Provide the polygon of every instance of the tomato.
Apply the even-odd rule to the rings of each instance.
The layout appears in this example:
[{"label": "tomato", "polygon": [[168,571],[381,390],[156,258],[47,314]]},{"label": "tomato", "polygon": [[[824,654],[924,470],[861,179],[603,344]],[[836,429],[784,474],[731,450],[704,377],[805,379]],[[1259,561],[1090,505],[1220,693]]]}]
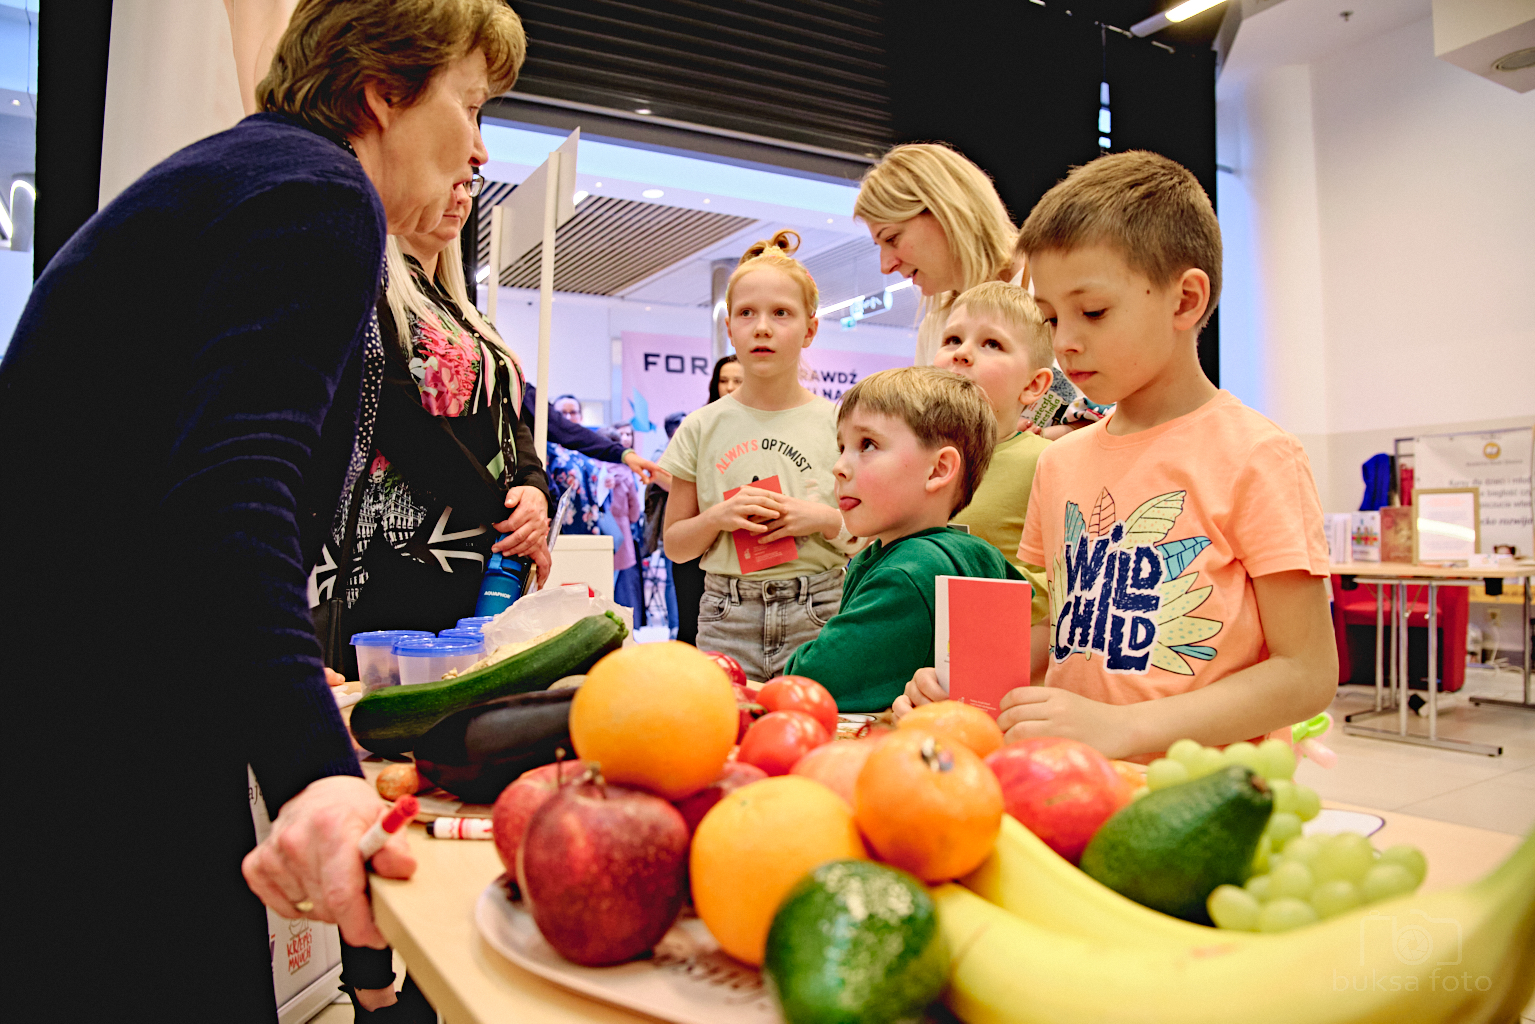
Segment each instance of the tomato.
[{"label": "tomato", "polygon": [[744,687],[747,683],[747,677],[740,663],[734,658],[719,652],[705,651],[705,655],[716,662],[726,673],[731,682],[737,686]]},{"label": "tomato", "polygon": [[748,730],[762,710],[761,706],[757,703],[755,695],[744,685],[733,685],[739,713],[738,733],[735,742],[740,743]]},{"label": "tomato", "polygon": [[753,724],[742,741],[737,757],[739,761],[758,766],[770,776],[786,775],[804,754],[830,741],[830,735],[815,718],[802,712],[790,710],[770,712]]},{"label": "tomato", "polygon": [[779,676],[765,684],[757,696],[757,702],[770,711],[798,711],[808,714],[819,722],[830,735],[835,735],[838,721],[838,708],[835,700],[825,688],[813,680],[799,676]]}]

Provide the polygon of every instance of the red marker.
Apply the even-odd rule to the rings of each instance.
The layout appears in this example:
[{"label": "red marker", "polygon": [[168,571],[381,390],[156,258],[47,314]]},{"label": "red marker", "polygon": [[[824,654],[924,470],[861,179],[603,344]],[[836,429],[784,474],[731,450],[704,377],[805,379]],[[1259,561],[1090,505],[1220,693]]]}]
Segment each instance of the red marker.
[{"label": "red marker", "polygon": [[397,832],[415,816],[419,809],[419,800],[415,795],[407,794],[399,799],[359,840],[358,848],[364,860],[368,860],[382,849],[391,835]]}]

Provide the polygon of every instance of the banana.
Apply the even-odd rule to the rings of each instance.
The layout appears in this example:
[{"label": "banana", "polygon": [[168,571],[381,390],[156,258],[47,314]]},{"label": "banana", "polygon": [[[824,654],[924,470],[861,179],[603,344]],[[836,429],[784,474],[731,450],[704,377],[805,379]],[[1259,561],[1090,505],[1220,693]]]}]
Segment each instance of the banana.
[{"label": "banana", "polygon": [[993,853],[976,871],[961,880],[961,884],[985,899],[1044,929],[1108,944],[1142,947],[1156,941],[1195,943],[1265,942],[1270,936],[1238,932],[1222,932],[1152,910],[1115,892],[1072,865],[1010,815],[1005,815]]},{"label": "banana", "polygon": [[1248,1024],[1450,1024],[1489,1024],[1516,1020],[1535,987],[1535,838],[1533,834],[1501,867],[1473,885],[1424,895],[1410,894],[1257,942],[1244,942],[1232,933],[1203,931],[1203,941],[1164,939],[1137,947],[1041,928],[952,883],[934,889],[945,937],[954,953],[949,1006],[968,1024],[1223,1024],[1237,1018]]}]

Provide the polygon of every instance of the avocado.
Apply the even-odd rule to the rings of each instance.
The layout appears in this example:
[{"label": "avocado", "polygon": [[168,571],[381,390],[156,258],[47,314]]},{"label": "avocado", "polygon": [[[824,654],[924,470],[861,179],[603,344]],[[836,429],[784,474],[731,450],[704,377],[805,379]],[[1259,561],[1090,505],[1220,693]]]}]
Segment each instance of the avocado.
[{"label": "avocado", "polygon": [[1264,780],[1247,768],[1233,765],[1201,778],[1153,792],[1119,810],[1098,829],[1084,851],[1079,865],[1089,876],[1140,904],[1195,923],[1210,924],[1205,899],[1220,884],[1242,885],[1246,881],[1257,847],[1272,812],[1272,796]]},{"label": "avocado", "polygon": [[903,871],[869,861],[843,860],[824,864],[799,881],[779,907],[767,936],[763,974],[788,1024],[915,1024],[923,1020],[925,1008],[941,994],[947,982],[950,958],[938,925],[936,906],[923,884]]}]

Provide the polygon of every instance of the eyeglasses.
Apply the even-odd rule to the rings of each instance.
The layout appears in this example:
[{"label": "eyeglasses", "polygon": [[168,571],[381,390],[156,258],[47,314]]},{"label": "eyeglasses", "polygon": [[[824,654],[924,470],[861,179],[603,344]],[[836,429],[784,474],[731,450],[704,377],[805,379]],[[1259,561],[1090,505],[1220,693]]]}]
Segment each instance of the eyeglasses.
[{"label": "eyeglasses", "polygon": [[478,197],[482,192],[486,183],[486,178],[476,170],[473,174],[467,185],[468,193],[471,198]]}]

